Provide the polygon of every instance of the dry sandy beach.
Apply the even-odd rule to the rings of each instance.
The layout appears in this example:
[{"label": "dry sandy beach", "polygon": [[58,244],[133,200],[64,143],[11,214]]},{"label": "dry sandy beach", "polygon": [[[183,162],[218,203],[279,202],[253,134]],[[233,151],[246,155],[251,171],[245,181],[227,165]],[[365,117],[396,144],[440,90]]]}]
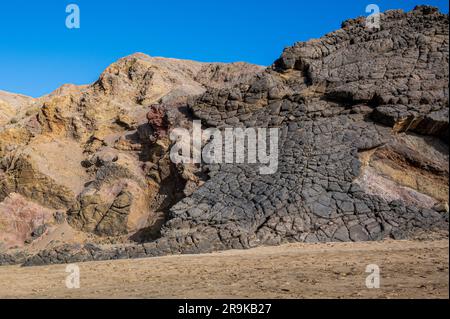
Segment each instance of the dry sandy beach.
[{"label": "dry sandy beach", "polygon": [[[27,268],[16,266],[0,267],[0,297],[5,298],[449,298],[449,240],[426,240],[424,241],[398,241],[316,244],[290,244],[279,247],[264,247],[243,251],[230,251],[199,255],[170,256],[150,259],[108,261],[83,263],[78,265],[81,273],[79,289],[68,289],[65,284],[66,274],[66,265],[55,265]],[[368,264],[375,264],[380,267],[381,277],[380,289],[367,289],[365,282],[368,275],[365,271]]]}]

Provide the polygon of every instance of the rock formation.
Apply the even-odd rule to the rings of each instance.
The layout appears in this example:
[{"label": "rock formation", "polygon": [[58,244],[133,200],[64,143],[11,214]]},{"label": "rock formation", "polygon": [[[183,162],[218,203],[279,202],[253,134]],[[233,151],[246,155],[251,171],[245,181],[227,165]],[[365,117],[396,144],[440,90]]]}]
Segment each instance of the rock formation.
[{"label": "rock formation", "polygon": [[[298,43],[287,49],[273,65],[267,68],[241,63],[204,63],[149,57],[140,53],[124,58],[109,67],[93,85],[81,87],[66,86],[47,96],[34,100],[20,97],[18,104],[0,103],[0,238],[7,247],[26,246],[0,255],[0,264],[21,263],[28,265],[204,252],[280,244],[284,242],[355,241],[407,238],[421,232],[443,231],[448,236],[448,16],[431,7],[420,6],[409,12],[394,10],[380,14],[380,29],[367,29],[364,18],[346,20],[340,29],[316,40]],[[192,119],[200,119],[204,127],[279,128],[279,164],[276,174],[260,175],[257,164],[174,164],[168,156],[173,143],[168,137],[170,129],[181,127],[192,130]],[[71,228],[77,235],[31,252],[26,248],[62,226]],[[36,214],[44,216],[41,223],[50,225],[44,234],[30,244],[20,243],[36,226]],[[56,212],[66,212],[68,224],[55,221]],[[9,226],[17,218],[23,226],[20,231]],[[11,207],[18,207],[18,213],[9,214]]]}]

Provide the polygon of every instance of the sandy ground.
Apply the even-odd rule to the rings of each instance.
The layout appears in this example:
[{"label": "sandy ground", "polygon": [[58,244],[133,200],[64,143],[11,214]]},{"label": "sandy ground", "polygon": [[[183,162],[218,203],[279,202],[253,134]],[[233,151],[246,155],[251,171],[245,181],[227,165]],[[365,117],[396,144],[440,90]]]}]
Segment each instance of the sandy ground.
[{"label": "sandy ground", "polygon": [[[434,241],[391,241],[364,243],[314,244],[290,244],[278,247],[263,247],[245,251],[230,251],[201,255],[172,256],[148,259],[111,261],[82,263],[78,265],[80,269],[80,289],[66,289],[66,265],[54,265],[41,267],[23,268],[15,266],[0,267],[0,297],[5,298],[187,298],[449,298],[449,240],[436,240]],[[380,266],[380,289],[370,289],[366,288],[366,267],[369,263]]]}]

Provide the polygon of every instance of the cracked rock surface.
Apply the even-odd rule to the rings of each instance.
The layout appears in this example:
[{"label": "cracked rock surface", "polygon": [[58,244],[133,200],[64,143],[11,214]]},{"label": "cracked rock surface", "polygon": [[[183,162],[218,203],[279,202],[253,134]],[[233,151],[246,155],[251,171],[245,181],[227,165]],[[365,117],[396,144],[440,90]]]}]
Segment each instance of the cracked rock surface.
[{"label": "cracked rock surface", "polygon": [[[205,240],[217,243],[217,248],[243,248],[261,244],[278,244],[285,241],[355,241],[380,239],[385,237],[402,238],[418,229],[447,228],[448,217],[431,209],[399,199],[393,200],[374,194],[355,182],[363,172],[359,156],[361,152],[390,147],[395,134],[416,132],[426,136],[448,137],[448,17],[429,7],[418,7],[413,12],[389,11],[381,16],[381,30],[367,31],[362,18],[343,22],[343,28],[320,39],[297,44],[287,49],[271,68],[248,83],[232,89],[210,90],[190,104],[195,114],[210,126],[280,127],[280,161],[277,174],[261,177],[253,167],[242,165],[211,167],[211,179],[190,197],[183,200],[171,208],[171,218],[165,226],[163,234],[168,237],[187,236],[197,237],[205,230]],[[426,164],[425,157],[415,162],[411,159],[415,152],[424,157],[412,147],[402,145],[407,163],[405,170],[416,168],[420,174],[444,180],[433,185],[448,189],[448,149],[442,148],[442,162],[434,169]],[[437,139],[429,142],[439,147],[442,143]],[[395,153],[388,150],[388,157]]]}]

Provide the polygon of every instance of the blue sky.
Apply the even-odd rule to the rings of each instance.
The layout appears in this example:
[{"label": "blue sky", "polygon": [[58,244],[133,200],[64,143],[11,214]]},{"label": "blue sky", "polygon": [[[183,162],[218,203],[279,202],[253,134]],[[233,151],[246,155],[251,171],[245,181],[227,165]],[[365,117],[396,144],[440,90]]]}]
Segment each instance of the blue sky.
[{"label": "blue sky", "polygon": [[[34,1],[6,0],[0,2],[0,89],[36,97],[49,93],[64,83],[85,84],[93,82],[106,67],[121,57],[137,52],[142,52],[150,55],[216,62],[244,61],[269,66],[281,53],[283,48],[297,42],[319,37],[339,27],[344,19],[365,15],[365,6],[374,2],[383,11],[396,8],[411,10],[416,4],[432,4],[448,14],[448,0],[356,0],[341,1],[257,0],[130,0],[125,1],[111,0],[44,0]],[[77,4],[81,11],[81,28],[69,30],[65,25],[66,16],[65,7],[71,3]]]}]

